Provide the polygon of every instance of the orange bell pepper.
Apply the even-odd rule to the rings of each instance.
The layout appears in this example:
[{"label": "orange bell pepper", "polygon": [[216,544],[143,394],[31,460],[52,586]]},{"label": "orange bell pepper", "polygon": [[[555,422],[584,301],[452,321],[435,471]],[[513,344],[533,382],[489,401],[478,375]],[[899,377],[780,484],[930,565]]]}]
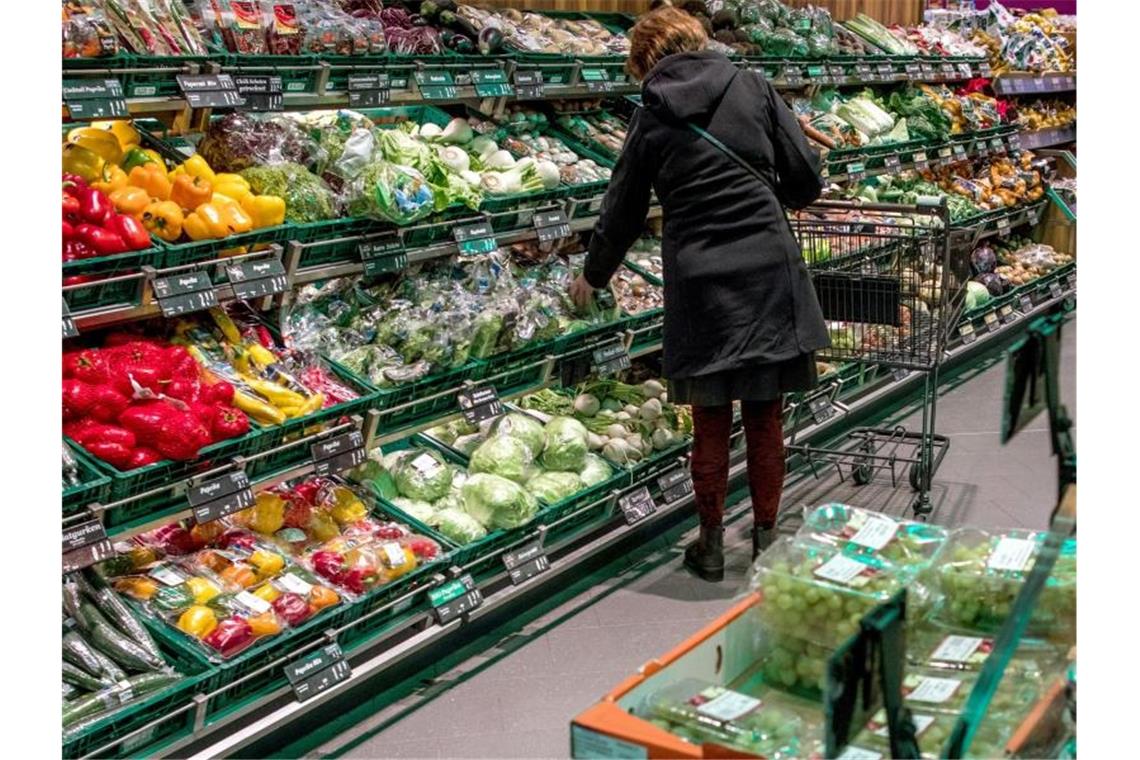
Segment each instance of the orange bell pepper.
[{"label": "orange bell pepper", "polygon": [[325,586],[314,585],[308,595],[308,601],[314,613],[322,609],[338,604],[340,600],[339,595],[332,589]]},{"label": "orange bell pepper", "polygon": [[151,199],[147,191],[142,188],[131,186],[125,186],[110,193],[109,198],[116,210],[121,214],[136,217],[140,216],[151,203]]},{"label": "orange bell pepper", "polygon": [[92,183],[91,186],[109,196],[115,192],[127,186],[128,181],[128,177],[125,171],[118,166],[113,164],[104,164],[100,174],[100,180]]},{"label": "orange bell pepper", "polygon": [[128,184],[142,188],[148,192],[151,197],[166,201],[170,199],[172,188],[172,184],[165,171],[162,167],[153,163],[149,163],[134,167],[128,175]]},{"label": "orange bell pepper", "polygon": [[271,610],[260,614],[248,617],[247,621],[252,631],[255,636],[267,636],[277,634],[281,632],[281,625],[275,614]]},{"label": "orange bell pepper", "polygon": [[168,200],[152,202],[144,210],[142,216],[142,224],[150,233],[163,240],[169,242],[175,241],[181,236],[184,219],[182,211],[178,204]]},{"label": "orange bell pepper", "polygon": [[186,212],[193,211],[203,204],[209,202],[213,193],[212,186],[208,180],[184,174],[174,179],[169,199],[176,203]]},{"label": "orange bell pepper", "polygon": [[257,576],[251,568],[242,564],[233,564],[223,569],[220,574],[223,579],[242,588],[248,588],[258,581]]}]

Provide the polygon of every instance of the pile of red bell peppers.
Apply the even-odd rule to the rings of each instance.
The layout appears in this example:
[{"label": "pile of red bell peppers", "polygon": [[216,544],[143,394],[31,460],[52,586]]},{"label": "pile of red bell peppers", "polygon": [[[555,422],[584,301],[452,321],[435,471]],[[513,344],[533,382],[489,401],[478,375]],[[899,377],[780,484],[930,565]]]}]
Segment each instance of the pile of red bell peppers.
[{"label": "pile of red bell peppers", "polygon": [[[136,218],[117,213],[109,198],[99,190],[88,186],[84,180],[76,175],[64,174],[62,186],[62,260],[66,262],[90,258],[110,256],[136,250],[148,248],[152,245],[150,234]],[[65,285],[88,281],[92,277],[76,275],[64,279]]]},{"label": "pile of red bell peppers", "polygon": [[108,336],[104,347],[69,351],[64,353],[62,393],[64,433],[93,455],[119,469],[128,471],[167,459],[183,461],[194,459],[203,446],[246,434],[251,426],[245,413],[232,405],[234,387],[227,382],[203,377],[199,364],[185,348],[158,340],[113,333]]}]

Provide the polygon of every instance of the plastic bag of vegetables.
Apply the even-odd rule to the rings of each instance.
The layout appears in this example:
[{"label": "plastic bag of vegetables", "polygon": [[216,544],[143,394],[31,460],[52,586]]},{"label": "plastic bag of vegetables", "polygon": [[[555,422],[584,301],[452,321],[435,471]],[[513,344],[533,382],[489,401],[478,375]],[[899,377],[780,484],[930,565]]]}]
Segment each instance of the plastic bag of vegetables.
[{"label": "plastic bag of vegetables", "polygon": [[285,220],[296,223],[304,223],[332,219],[338,217],[338,207],[333,192],[323,180],[298,163],[282,162],[244,168],[240,173],[249,183],[254,193],[258,195],[274,195],[284,198],[286,203]]},{"label": "plastic bag of vegetables", "polygon": [[491,436],[472,452],[468,470],[472,473],[490,473],[521,484],[527,482],[534,473],[534,458],[527,443],[522,439],[508,434],[500,434]]},{"label": "plastic bag of vegetables", "polygon": [[343,196],[347,213],[351,216],[369,217],[402,225],[410,224],[431,214],[435,209],[435,194],[423,175],[412,167],[393,164],[382,160],[376,160],[364,167],[356,178],[346,185]]},{"label": "plastic bag of vegetables", "polygon": [[469,477],[462,488],[465,511],[489,529],[511,529],[524,525],[533,519],[538,510],[538,502],[534,496],[517,483],[494,474],[480,473]]},{"label": "plastic bag of vegetables", "polygon": [[542,465],[551,470],[577,472],[584,467],[588,450],[588,431],[584,425],[574,418],[559,416],[551,419],[545,427],[546,438],[542,456]]},{"label": "plastic bag of vegetables", "polygon": [[526,485],[526,489],[544,504],[555,504],[571,496],[585,487],[581,479],[576,473],[548,471],[540,473],[531,478]]},{"label": "plastic bag of vegetables", "polygon": [[273,163],[295,163],[319,172],[327,159],[327,152],[290,118],[279,116],[266,118],[235,112],[212,121],[196,150],[215,172],[239,172],[254,166]]},{"label": "plastic bag of vegetables", "polygon": [[440,454],[430,449],[419,449],[402,456],[392,470],[393,479],[397,489],[401,495],[408,498],[431,502],[444,496],[450,488],[452,480],[452,470]]}]

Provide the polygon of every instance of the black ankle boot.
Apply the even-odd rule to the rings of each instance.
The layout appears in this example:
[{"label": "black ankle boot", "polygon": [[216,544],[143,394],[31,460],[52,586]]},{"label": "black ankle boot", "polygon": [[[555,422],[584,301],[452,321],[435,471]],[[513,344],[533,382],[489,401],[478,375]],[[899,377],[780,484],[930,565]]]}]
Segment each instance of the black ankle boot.
[{"label": "black ankle boot", "polygon": [[707,528],[702,525],[698,539],[685,549],[684,566],[704,580],[712,582],[720,582],[724,577],[723,528]]},{"label": "black ankle boot", "polygon": [[778,532],[776,528],[766,528],[756,525],[752,529],[751,533],[752,543],[752,560],[754,563],[759,554],[770,546],[778,537]]}]

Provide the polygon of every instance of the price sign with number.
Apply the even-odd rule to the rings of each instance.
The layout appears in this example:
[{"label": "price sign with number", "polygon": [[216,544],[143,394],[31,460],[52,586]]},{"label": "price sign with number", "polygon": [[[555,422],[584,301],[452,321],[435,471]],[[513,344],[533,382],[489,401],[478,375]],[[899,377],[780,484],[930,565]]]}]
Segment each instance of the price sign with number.
[{"label": "price sign with number", "polygon": [[310,450],[314,466],[314,474],[318,476],[334,475],[355,468],[364,462],[366,458],[365,444],[363,434],[359,431],[354,430],[310,445]]},{"label": "price sign with number", "polygon": [[75,79],[63,81],[63,101],[67,106],[72,120],[86,120],[116,118],[127,118],[129,114],[121,83],[114,79]]},{"label": "price sign with number", "polygon": [[998,312],[999,318],[1002,324],[1007,324],[1013,322],[1015,319],[1015,313],[1012,306],[1007,304],[999,308]]},{"label": "price sign with number", "polygon": [[959,333],[964,344],[969,344],[973,342],[978,338],[972,324],[967,323],[959,326]]},{"label": "price sign with number", "polygon": [[544,82],[542,70],[519,70],[515,71],[513,76],[515,88],[515,98],[520,99],[541,99],[544,95]]},{"label": "price sign with number", "polygon": [[921,65],[921,74],[924,79],[933,79],[936,75],[936,71],[934,66],[932,63],[924,62]]},{"label": "price sign with number", "polygon": [[1027,314],[1034,309],[1034,302],[1031,294],[1023,294],[1019,300],[1019,305],[1023,314]]},{"label": "price sign with number", "polygon": [[1004,143],[1000,137],[995,137],[991,139],[990,144],[992,150],[995,155],[1005,153],[1006,149]]},{"label": "price sign with number", "polygon": [[231,108],[244,105],[244,100],[238,91],[234,78],[227,74],[216,74],[188,75],[176,75],[176,80],[190,108]]},{"label": "price sign with number", "polygon": [[876,66],[876,71],[878,79],[884,82],[891,81],[894,76],[894,69],[892,65],[887,63],[881,63]]},{"label": "price sign with number", "polygon": [[823,65],[811,65],[807,67],[807,74],[809,79],[814,82],[821,83],[827,83],[829,79],[827,67]]},{"label": "price sign with number", "polygon": [[854,181],[858,181],[866,177],[866,170],[865,165],[861,162],[854,162],[847,164],[846,171],[849,180]]},{"label": "price sign with number", "polygon": [[192,485],[187,493],[187,499],[190,503],[195,521],[200,524],[210,522],[246,508],[254,504],[254,499],[247,476],[242,470],[229,473]]},{"label": "price sign with number", "polygon": [[916,170],[925,170],[929,165],[929,161],[925,151],[918,151],[913,154],[912,161]]},{"label": "price sign with number", "polygon": [[855,66],[856,75],[860,82],[869,82],[873,80],[873,71],[871,65],[860,63]]},{"label": "price sign with number", "polygon": [[206,272],[199,271],[153,279],[152,288],[164,317],[171,317],[208,309],[217,305],[217,298],[211,278]]},{"label": "price sign with number", "polygon": [[846,78],[846,74],[844,68],[839,65],[829,65],[828,70],[830,75],[830,79],[833,84],[841,84],[845,82]]},{"label": "price sign with number", "polygon": [[682,465],[656,479],[660,491],[662,500],[668,505],[676,502],[693,492],[693,484],[690,470],[686,465]]},{"label": "price sign with number", "polygon": [[485,420],[500,416],[503,412],[503,406],[494,386],[482,386],[458,392],[456,396],[458,404],[466,421],[470,424],[475,425]]},{"label": "price sign with number", "polygon": [[285,674],[298,701],[304,702],[348,679],[351,674],[351,667],[348,661],[344,659],[340,645],[330,644],[313,653],[303,656],[296,661],[285,666]]},{"label": "price sign with number", "polygon": [[288,289],[288,279],[283,265],[278,259],[272,258],[240,263],[226,268],[228,278],[236,298],[243,301],[249,301],[283,292]]},{"label": "price sign with number", "polygon": [[836,409],[831,403],[826,394],[820,394],[809,400],[808,404],[811,415],[816,424],[821,424],[834,416]]},{"label": "price sign with number", "polygon": [[242,97],[244,110],[255,112],[269,112],[282,110],[283,106],[282,80],[280,76],[262,76],[234,75],[233,80],[238,94]]},{"label": "price sign with number", "polygon": [[648,517],[656,512],[656,504],[646,485],[642,486],[618,498],[618,505],[622,512],[627,525],[632,525]]},{"label": "price sign with number", "polygon": [[514,94],[514,89],[508,81],[506,72],[500,69],[472,69],[471,78],[477,96],[484,98],[508,96]]},{"label": "price sign with number", "polygon": [[983,317],[983,322],[987,331],[992,332],[999,326],[1000,320],[996,311],[992,311],[986,313]]},{"label": "price sign with number", "polygon": [[786,84],[790,86],[796,86],[802,83],[803,79],[802,71],[799,66],[789,65],[783,68],[782,73],[782,77]]},{"label": "price sign with number", "polygon": [[487,221],[453,227],[453,234],[460,254],[467,255],[475,255],[487,253],[495,250],[498,246],[491,223]]},{"label": "price sign with number", "polygon": [[966,157],[966,150],[964,145],[960,143],[953,145],[953,153],[956,160],[964,160]]},{"label": "price sign with number", "polygon": [[72,317],[65,297],[62,302],[62,336],[64,339],[78,336],[79,332],[73,318]]},{"label": "price sign with number", "polygon": [[987,157],[990,152],[988,142],[984,139],[978,139],[973,146],[973,152],[979,157]]},{"label": "price sign with number", "polygon": [[940,64],[940,70],[943,78],[954,78],[956,71],[954,65],[948,62],[944,62]]},{"label": "price sign with number", "polygon": [[627,350],[623,342],[620,340],[596,349],[592,352],[592,365],[594,373],[599,377],[606,377],[631,367],[631,362]]},{"label": "price sign with number", "polygon": [[348,79],[348,99],[350,107],[359,108],[380,106],[390,101],[391,81],[388,73],[379,73],[368,75],[350,75]]},{"label": "price sign with number", "polygon": [[439,624],[444,625],[453,620],[467,614],[483,604],[483,596],[470,574],[465,574],[429,591],[428,595],[430,603],[434,610]]},{"label": "price sign with number", "polygon": [[946,165],[952,163],[952,159],[953,151],[951,147],[948,146],[938,149],[937,155],[941,164]]},{"label": "price sign with number", "polygon": [[593,92],[608,92],[612,90],[612,82],[610,81],[609,72],[604,69],[582,69],[580,73],[580,78],[585,84],[588,91]]},{"label": "price sign with number", "polygon": [[547,242],[570,237],[572,233],[569,221],[564,211],[560,210],[546,211],[536,212],[532,218],[532,222],[536,230],[539,242]]},{"label": "price sign with number", "polygon": [[999,236],[1004,237],[1008,236],[1010,233],[1010,222],[1008,217],[1003,217],[996,220],[995,225]]},{"label": "price sign with number", "polygon": [[517,585],[550,569],[550,564],[545,552],[541,539],[536,539],[515,550],[503,554],[503,561],[513,585]]},{"label": "price sign with number", "polygon": [[92,516],[63,530],[62,561],[63,573],[69,573],[97,563],[114,555],[114,549],[98,516]]},{"label": "price sign with number", "polygon": [[452,73],[445,70],[425,70],[415,72],[415,78],[422,97],[426,100],[448,100],[457,98],[457,91]]},{"label": "price sign with number", "polygon": [[1052,298],[1059,298],[1063,295],[1063,291],[1059,282],[1058,281],[1054,281],[1049,284],[1049,293]]},{"label": "price sign with number", "polygon": [[978,75],[981,77],[988,78],[992,76],[992,69],[990,65],[987,61],[983,61],[983,62],[979,64]]},{"label": "price sign with number", "polygon": [[1021,144],[1020,135],[1016,133],[1010,135],[1007,139],[1008,145],[1010,150],[1017,151],[1021,149]]},{"label": "price sign with number", "polygon": [[407,255],[402,239],[397,235],[374,239],[368,239],[358,244],[357,250],[363,265],[365,278],[404,270],[407,266]]},{"label": "price sign with number", "polygon": [[888,170],[888,172],[895,172],[899,170],[901,166],[901,161],[899,155],[886,155],[883,159],[884,168]]},{"label": "price sign with number", "polygon": [[959,72],[963,78],[968,79],[973,78],[973,71],[970,62],[960,62],[957,67]]}]

